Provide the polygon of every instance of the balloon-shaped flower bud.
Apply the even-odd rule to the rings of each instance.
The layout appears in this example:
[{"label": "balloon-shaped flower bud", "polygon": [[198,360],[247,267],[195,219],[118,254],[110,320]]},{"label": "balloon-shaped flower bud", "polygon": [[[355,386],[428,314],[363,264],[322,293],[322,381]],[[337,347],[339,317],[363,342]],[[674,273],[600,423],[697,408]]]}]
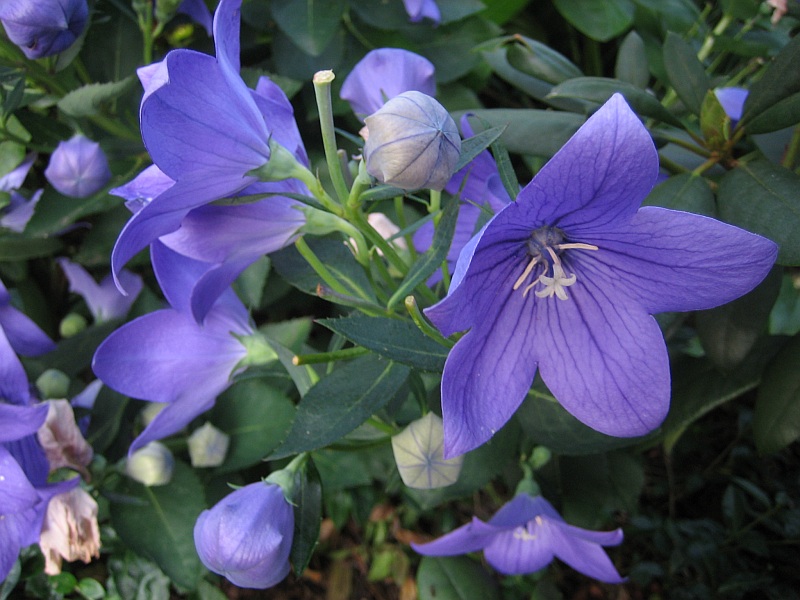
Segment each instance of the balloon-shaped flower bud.
[{"label": "balloon-shaped flower bud", "polygon": [[59,144],[51,156],[49,164],[45,172],[46,179],[61,193],[67,196],[79,198],[85,198],[95,193],[105,186],[111,178],[111,174],[106,156],[98,144],[81,135],[77,135],[69,140]]},{"label": "balloon-shaped flower bud", "polygon": [[456,482],[463,464],[463,454],[446,460],[443,455],[443,420],[432,412],[423,417],[411,423],[400,433],[392,437],[392,448],[399,473],[405,485],[411,488],[422,489],[431,489],[449,486]]},{"label": "balloon-shaped flower bud", "polygon": [[194,431],[189,437],[187,441],[191,463],[193,467],[213,467],[221,465],[224,461],[229,447],[230,437],[225,433],[217,428],[208,421],[204,425]]},{"label": "balloon-shaped flower bud", "polygon": [[88,19],[88,9],[87,0],[4,0],[0,5],[0,19],[10,40],[19,47],[28,58],[35,59],[59,53],[73,44],[83,31]]},{"label": "balloon-shaped flower bud", "polygon": [[194,540],[199,557],[205,566],[212,571],[224,576],[237,586],[247,588],[266,589],[279,583],[290,571],[289,558],[293,538],[294,518],[293,508],[286,499],[282,487],[272,483],[258,482],[241,488],[228,495],[213,507],[202,512],[198,518],[194,530]]},{"label": "balloon-shaped flower bud", "polygon": [[365,119],[367,134],[364,154],[368,173],[382,182],[406,190],[426,188],[442,190],[455,172],[461,148],[461,140],[455,123],[444,107],[428,95],[415,91],[408,91],[392,98],[379,110]]},{"label": "balloon-shaped flower bud", "polygon": [[159,442],[152,441],[129,456],[126,462],[125,470],[127,475],[136,481],[146,486],[158,486],[168,484],[172,478],[174,467],[174,457],[168,448]]}]

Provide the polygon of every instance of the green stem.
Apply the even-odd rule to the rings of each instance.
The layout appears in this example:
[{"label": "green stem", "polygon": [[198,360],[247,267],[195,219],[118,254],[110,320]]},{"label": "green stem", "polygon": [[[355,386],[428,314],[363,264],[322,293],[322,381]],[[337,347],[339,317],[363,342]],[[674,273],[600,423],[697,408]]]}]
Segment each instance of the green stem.
[{"label": "green stem", "polygon": [[733,21],[733,17],[726,14],[720,20],[710,35],[707,36],[700,50],[697,55],[698,59],[703,62],[707,59],[711,52],[715,43],[717,37],[721,35]]},{"label": "green stem", "polygon": [[659,134],[659,138],[663,139],[668,142],[674,144],[705,158],[710,157],[711,153],[707,150],[703,148],[679,138]]},{"label": "green stem", "polygon": [[408,266],[397,253],[392,245],[383,238],[371,225],[360,210],[355,210],[351,212],[351,219],[354,223],[374,245],[381,249],[384,256],[392,266],[396,268],[401,274],[406,275],[408,271]]},{"label": "green stem", "polygon": [[350,293],[333,275],[314,253],[305,241],[302,236],[296,240],[295,245],[297,249],[303,257],[314,270],[318,274],[325,284],[329,286],[334,291],[344,295],[350,295]]},{"label": "green stem", "polygon": [[297,355],[292,359],[292,363],[296,366],[321,363],[326,363],[358,357],[369,353],[368,349],[359,346],[323,353]]},{"label": "green stem", "polygon": [[413,296],[409,296],[405,299],[404,304],[409,314],[417,327],[427,336],[436,341],[440,344],[451,349],[455,343],[441,335],[441,333],[429,324],[420,311],[415,298]]},{"label": "green stem", "polygon": [[667,170],[673,174],[681,174],[689,171],[688,169],[669,159],[659,154],[659,159],[661,167]]},{"label": "green stem", "polygon": [[692,172],[693,175],[698,176],[702,175],[706,171],[714,166],[719,163],[719,158],[714,156],[705,161],[704,163],[695,168]]},{"label": "green stem", "polygon": [[341,167],[337,151],[331,96],[331,84],[335,77],[333,71],[325,70],[316,73],[313,78],[314,87],[326,160],[332,182],[340,203],[344,203],[349,198],[349,193]]},{"label": "green stem", "polygon": [[375,417],[370,417],[367,421],[368,424],[382,432],[390,436],[397,434],[397,429],[388,424],[387,424],[380,420]]},{"label": "green stem", "polygon": [[781,162],[782,165],[788,169],[793,169],[798,157],[798,153],[800,153],[800,125],[796,125],[792,137],[790,141],[786,152]]}]

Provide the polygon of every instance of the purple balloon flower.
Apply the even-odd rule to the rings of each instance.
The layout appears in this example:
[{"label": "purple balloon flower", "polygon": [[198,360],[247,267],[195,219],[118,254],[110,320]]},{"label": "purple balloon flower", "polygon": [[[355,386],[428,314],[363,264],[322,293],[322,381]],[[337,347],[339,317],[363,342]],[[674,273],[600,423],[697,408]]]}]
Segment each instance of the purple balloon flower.
[{"label": "purple balloon flower", "polygon": [[36,153],[31,153],[26,156],[22,163],[0,179],[0,191],[9,193],[9,205],[0,210],[0,226],[19,233],[23,232],[33,214],[35,208],[42,195],[43,190],[36,191],[29,200],[17,191],[22,185],[36,158]]},{"label": "purple balloon flower", "polygon": [[285,143],[286,132],[297,129],[290,111],[288,118],[282,98],[275,100],[279,90],[249,90],[239,75],[239,25],[241,0],[222,0],[215,13],[214,34],[216,58],[189,50],[173,50],[160,65],[150,67],[144,73],[145,92],[140,111],[141,131],[144,142],[156,166],[175,183],[136,213],[121,232],[112,254],[112,271],[116,274],[133,255],[159,237],[176,230],[190,210],[222,198],[229,197],[259,180],[251,172],[268,164],[270,156],[269,140],[274,139],[292,151],[297,150]]},{"label": "purple balloon flower", "polygon": [[766,275],[777,256],[777,246],[769,240],[707,217],[655,207],[638,208],[658,176],[658,156],[647,131],[619,94],[598,110],[520,193],[517,200],[499,212],[462,251],[448,296],[425,312],[445,335],[469,329],[449,354],[443,374],[442,395],[446,458],[477,448],[503,426],[524,399],[538,369],[543,380],[564,408],[585,424],[601,432],[621,437],[642,435],[658,426],[668,412],[670,393],[668,353],[654,313],[707,309],[729,302],[754,288]]},{"label": "purple balloon flower", "polygon": [[290,571],[289,558],[293,538],[294,516],[292,507],[285,498],[282,488],[277,484],[258,482],[241,488],[228,495],[211,509],[203,511],[198,518],[194,530],[195,545],[201,561],[209,570],[224,576],[237,586],[247,588],[266,589],[279,583]]},{"label": "purple balloon flower", "polygon": [[620,583],[624,581],[601,546],[616,546],[624,539],[621,529],[608,532],[597,532],[583,529],[567,524],[546,499],[520,494],[507,503],[486,523],[474,516],[471,523],[463,526],[429,543],[411,545],[418,553],[428,556],[452,556],[483,550],[487,562],[498,571],[507,575],[520,575],[536,572],[547,566],[556,557],[583,574],[607,583]]},{"label": "purple balloon flower", "polygon": [[349,102],[354,113],[362,119],[380,109],[386,101],[406,91],[418,91],[430,96],[435,96],[436,85],[434,75],[435,67],[429,60],[410,51],[396,48],[382,48],[371,51],[355,65],[343,83],[340,93],[341,98]]},{"label": "purple balloon flower", "polygon": [[229,386],[236,367],[248,352],[235,336],[245,336],[252,333],[248,312],[232,291],[228,289],[212,307],[201,326],[192,318],[188,304],[191,290],[204,270],[190,259],[172,252],[172,260],[159,261],[156,273],[165,295],[172,306],[140,317],[124,325],[113,333],[98,347],[93,360],[94,372],[106,385],[128,396],[154,402],[167,403],[165,407],[132,443],[130,453],[152,441],[176,433],[197,416],[212,407],[218,395]]},{"label": "purple balloon flower", "polygon": [[59,258],[58,262],[69,282],[71,291],[83,297],[96,323],[124,317],[128,312],[143,287],[142,277],[125,270],[118,274],[122,283],[129,295],[123,295],[117,288],[111,276],[106,276],[99,285],[82,266],[72,262],[65,258]]},{"label": "purple balloon flower", "polygon": [[723,88],[716,88],[714,92],[717,99],[720,103],[724,111],[731,120],[731,127],[735,127],[742,115],[745,102],[749,93],[748,89],[737,87],[727,87]]},{"label": "purple balloon flower", "polygon": [[60,142],[51,156],[49,164],[45,171],[45,177],[59,192],[67,196],[78,198],[85,198],[97,192],[107,184],[111,177],[111,173],[106,156],[97,142],[93,142],[82,135],[77,135],[67,141]]},{"label": "purple balloon flower", "polygon": [[28,58],[35,59],[59,53],[71,46],[84,30],[88,19],[88,6],[86,0],[4,0],[0,6],[0,19],[10,40],[19,47]]},{"label": "purple balloon flower", "polygon": [[409,16],[411,22],[415,23],[427,18],[431,20],[438,25],[441,21],[441,15],[439,7],[434,0],[403,0],[405,9]]},{"label": "purple balloon flower", "polygon": [[4,284],[0,280],[0,326],[13,351],[24,356],[38,356],[54,349],[56,344],[28,317],[11,305],[11,297]]}]

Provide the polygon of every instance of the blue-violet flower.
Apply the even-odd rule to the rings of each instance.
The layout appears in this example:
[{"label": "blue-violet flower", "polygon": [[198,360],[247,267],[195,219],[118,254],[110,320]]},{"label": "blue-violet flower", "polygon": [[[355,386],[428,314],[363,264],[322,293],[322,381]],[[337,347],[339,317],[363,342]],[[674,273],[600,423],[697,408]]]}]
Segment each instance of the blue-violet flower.
[{"label": "blue-violet flower", "polygon": [[85,198],[97,192],[107,184],[111,177],[111,173],[107,159],[99,144],[88,139],[81,135],[75,135],[68,141],[60,142],[51,156],[48,166],[45,171],[45,177],[59,192],[67,196],[78,198]]},{"label": "blue-violet flower", "polygon": [[84,30],[88,19],[88,9],[87,0],[5,0],[0,7],[0,19],[10,40],[19,47],[28,58],[35,59],[57,54],[72,45]]}]

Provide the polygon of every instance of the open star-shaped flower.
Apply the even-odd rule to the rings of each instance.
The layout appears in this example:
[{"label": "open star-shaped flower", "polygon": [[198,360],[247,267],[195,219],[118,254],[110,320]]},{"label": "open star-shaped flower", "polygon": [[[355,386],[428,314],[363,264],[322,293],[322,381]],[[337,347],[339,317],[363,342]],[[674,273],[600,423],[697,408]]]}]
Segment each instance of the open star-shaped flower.
[{"label": "open star-shaped flower", "polygon": [[448,296],[425,313],[445,335],[469,330],[448,355],[441,384],[446,458],[466,452],[487,441],[512,415],[524,399],[537,371],[563,407],[588,426],[606,434],[625,437],[645,434],[661,424],[669,408],[670,382],[667,348],[653,313],[707,309],[729,302],[754,288],[766,275],[777,256],[777,246],[769,240],[704,216],[640,205],[656,181],[659,158],[647,131],[619,94],[598,110],[520,193],[517,200],[500,211],[462,251]]}]

